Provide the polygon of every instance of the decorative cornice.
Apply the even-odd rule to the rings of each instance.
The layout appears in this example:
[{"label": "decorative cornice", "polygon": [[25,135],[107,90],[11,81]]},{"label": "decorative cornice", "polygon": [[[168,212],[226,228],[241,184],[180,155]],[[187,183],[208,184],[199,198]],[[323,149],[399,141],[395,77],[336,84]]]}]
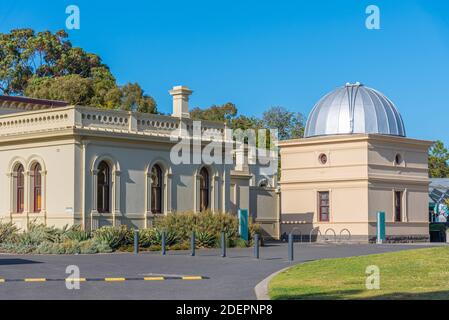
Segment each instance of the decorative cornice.
[{"label": "decorative cornice", "polygon": [[377,141],[393,143],[397,143],[413,145],[425,147],[429,147],[435,142],[426,140],[422,140],[404,137],[375,134],[352,134],[348,135],[337,135],[321,136],[306,138],[287,140],[280,141],[277,145],[282,148],[298,146],[320,145],[337,143],[346,142],[360,142],[364,141],[368,142]]}]

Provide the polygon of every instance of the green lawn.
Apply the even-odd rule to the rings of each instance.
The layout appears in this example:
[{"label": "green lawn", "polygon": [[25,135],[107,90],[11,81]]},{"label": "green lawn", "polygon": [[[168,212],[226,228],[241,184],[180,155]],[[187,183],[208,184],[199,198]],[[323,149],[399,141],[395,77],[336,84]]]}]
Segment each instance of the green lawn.
[{"label": "green lawn", "polygon": [[[420,249],[348,258],[329,259],[309,262],[295,266],[277,275],[269,284],[269,294],[272,299],[449,299],[449,247],[437,247],[439,248]],[[371,265],[379,266],[380,273],[380,290],[367,290],[365,285],[367,276],[366,268]]]}]

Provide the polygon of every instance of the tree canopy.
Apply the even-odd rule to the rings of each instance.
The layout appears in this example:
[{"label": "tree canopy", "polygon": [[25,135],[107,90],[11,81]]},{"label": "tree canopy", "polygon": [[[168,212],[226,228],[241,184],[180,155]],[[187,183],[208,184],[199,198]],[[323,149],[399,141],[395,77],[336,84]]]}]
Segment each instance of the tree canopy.
[{"label": "tree canopy", "polygon": [[155,100],[150,96],[146,95],[138,83],[129,83],[122,86],[118,85],[108,66],[104,64],[98,55],[86,52],[81,48],[73,47],[66,32],[62,30],[54,33],[46,31],[36,33],[33,29],[17,29],[5,34],[0,33],[0,92],[7,95],[25,95],[30,97],[65,101],[72,104],[78,104],[92,106],[100,108],[129,110],[152,113],[157,113]]},{"label": "tree canopy", "polygon": [[449,159],[449,153],[442,141],[438,140],[434,144],[429,151],[429,156],[428,160],[429,164],[429,176],[432,178],[449,178],[449,167],[448,163]]},{"label": "tree canopy", "polygon": [[194,108],[191,112],[191,117],[195,120],[209,120],[226,122],[232,129],[240,129],[244,130],[249,129],[278,129],[279,140],[291,139],[303,137],[304,131],[304,116],[300,113],[289,111],[283,107],[271,107],[263,113],[262,118],[250,117],[243,115],[238,115],[237,107],[233,103],[229,102],[222,105],[214,105],[206,109]]},{"label": "tree canopy", "polygon": [[279,140],[294,139],[303,137],[304,133],[304,117],[301,113],[297,112],[293,112],[289,111],[283,107],[276,106],[270,108],[264,112],[262,120],[265,128],[274,129],[278,129]]}]

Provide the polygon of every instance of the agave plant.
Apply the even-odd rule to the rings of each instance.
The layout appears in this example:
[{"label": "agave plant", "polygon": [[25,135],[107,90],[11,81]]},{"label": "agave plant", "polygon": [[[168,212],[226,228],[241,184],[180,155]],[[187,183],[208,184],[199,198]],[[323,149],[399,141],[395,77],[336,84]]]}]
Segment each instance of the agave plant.
[{"label": "agave plant", "polygon": [[48,227],[43,224],[38,224],[31,222],[28,226],[28,230],[18,235],[16,242],[22,245],[27,246],[34,246],[38,245],[43,242],[47,242],[56,243],[60,242],[64,230],[58,229],[54,227]]},{"label": "agave plant", "polygon": [[156,229],[152,240],[152,244],[159,245],[163,244],[162,243],[162,234],[165,232],[165,244],[168,246],[174,245],[180,241],[179,236],[173,230],[165,231]]},{"label": "agave plant", "polygon": [[16,237],[17,237],[18,229],[12,222],[7,222],[9,223],[0,223],[0,243],[11,242],[13,242]]},{"label": "agave plant", "polygon": [[116,249],[120,247],[129,243],[129,231],[126,226],[121,225],[123,226],[117,227],[106,226],[96,230],[93,233],[93,237],[95,241],[106,244],[112,249]]},{"label": "agave plant", "polygon": [[205,231],[200,231],[196,233],[196,242],[198,247],[207,248],[211,248],[215,246],[217,238],[215,234]]},{"label": "agave plant", "polygon": [[76,241],[80,242],[88,240],[92,237],[91,236],[90,232],[83,230],[81,226],[79,225],[74,225],[65,231],[64,231],[62,236],[62,240],[66,240],[67,239]]}]

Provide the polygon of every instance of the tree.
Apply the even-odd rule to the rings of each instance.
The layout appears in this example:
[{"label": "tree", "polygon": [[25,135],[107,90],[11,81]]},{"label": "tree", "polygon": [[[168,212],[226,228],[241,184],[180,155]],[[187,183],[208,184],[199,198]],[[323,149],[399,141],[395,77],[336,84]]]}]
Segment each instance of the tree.
[{"label": "tree", "polygon": [[113,109],[120,105],[122,96],[122,92],[120,88],[116,85],[116,80],[107,68],[103,67],[95,67],[97,68],[92,68],[91,73],[93,95],[91,98],[90,104],[97,107],[102,108],[109,109]]},{"label": "tree", "polygon": [[156,104],[155,100],[151,97],[144,94],[144,92],[140,86],[136,83],[129,83],[122,87],[121,109],[123,110],[140,112],[147,113],[156,113]]},{"label": "tree", "polygon": [[151,96],[145,95],[138,83],[127,84],[122,87],[118,86],[114,76],[98,55],[86,52],[81,48],[73,47],[66,32],[62,30],[55,33],[48,31],[35,33],[32,29],[16,29],[7,34],[0,34],[0,92],[9,95],[25,95],[36,98],[64,100],[72,104],[80,104],[108,109],[136,110],[140,112],[157,113],[156,102]]},{"label": "tree", "polygon": [[30,79],[29,84],[25,90],[25,95],[31,97],[46,99],[65,101],[71,104],[78,105],[90,105],[91,98],[94,94],[94,92],[91,79],[83,78],[78,75],[68,75],[54,78],[44,77],[34,77]]},{"label": "tree", "polygon": [[62,30],[53,34],[49,31],[40,32],[36,34],[32,29],[16,29],[7,34],[0,34],[0,90],[5,94],[22,94],[26,87],[28,82],[33,76],[53,78],[73,74],[77,74],[84,78],[90,77],[92,69],[98,67],[106,67],[97,55],[86,52],[80,48],[74,48],[69,40],[66,32]]},{"label": "tree", "polygon": [[244,115],[239,115],[239,116],[231,120],[230,127],[233,129],[240,129],[244,130],[253,129],[255,130],[260,129],[263,127],[262,121],[259,119],[255,117],[248,117]]},{"label": "tree", "polygon": [[204,120],[217,121],[226,122],[229,124],[232,119],[237,115],[237,108],[233,103],[229,102],[222,105],[214,105],[206,109],[195,108],[191,110],[190,114],[192,119],[197,120]]},{"label": "tree", "polygon": [[291,112],[286,109],[282,107],[271,107],[270,109],[263,113],[262,121],[265,128],[278,130],[279,140],[292,139],[299,138],[303,137],[304,133],[304,116],[300,113]]},{"label": "tree", "polygon": [[434,144],[429,151],[428,163],[429,161],[429,177],[434,178],[445,178],[449,177],[449,167],[448,163],[449,159],[449,152],[445,147],[443,141],[438,140]]}]

